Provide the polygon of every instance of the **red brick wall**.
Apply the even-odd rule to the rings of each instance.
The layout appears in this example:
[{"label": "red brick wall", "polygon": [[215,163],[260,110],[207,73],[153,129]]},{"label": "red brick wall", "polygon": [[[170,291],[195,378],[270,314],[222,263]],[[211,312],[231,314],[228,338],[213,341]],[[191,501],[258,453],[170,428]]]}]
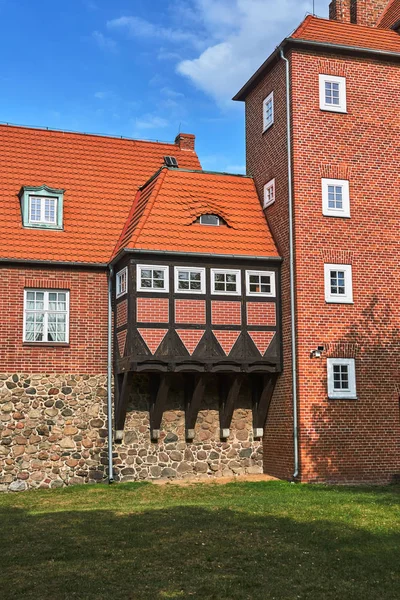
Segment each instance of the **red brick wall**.
[{"label": "red brick wall", "polygon": [[169,302],[168,298],[137,298],[137,321],[143,323],[168,323],[169,319]]},{"label": "red brick wall", "polygon": [[[400,178],[398,165],[400,130],[398,99],[400,92],[400,69],[398,65],[359,58],[317,57],[310,53],[297,52],[293,57],[293,113],[295,218],[297,260],[296,261],[301,462],[302,478],[308,480],[353,481],[386,481],[400,471],[400,424],[399,420],[400,348],[400,313],[398,297],[400,289],[400,269],[397,250],[400,215]],[[350,181],[351,219],[322,216],[321,181],[327,167],[345,172]],[[326,357],[345,355],[350,358],[355,357],[358,401],[327,400]],[[324,297],[324,262],[352,263],[354,304],[326,304]],[[319,111],[318,73],[339,73],[346,77],[348,115]],[[310,351],[320,345],[328,348],[321,359],[310,359]]]},{"label": "red brick wall", "polygon": [[[282,333],[285,370],[278,380],[269,413],[264,438],[264,469],[267,473],[283,478],[290,478],[293,472],[293,445],[292,432],[293,428],[291,387],[290,313],[289,279],[288,258],[288,191],[287,166],[286,101],[285,68],[281,60],[264,79],[258,83],[246,99],[246,126],[247,172],[254,177],[258,193],[262,201],[264,184],[276,177],[276,202],[265,210],[266,216],[280,254],[285,259],[282,266]],[[263,100],[274,90],[275,113],[273,126],[262,134],[263,119],[262,110]]]},{"label": "red brick wall", "polygon": [[[42,372],[92,374],[106,373],[107,363],[107,275],[105,271],[26,267],[28,268],[3,266],[0,270],[1,281],[0,292],[0,311],[2,315],[0,342],[0,371],[5,372],[28,372],[33,373]],[[70,290],[70,342],[68,347],[30,346],[23,345],[23,323],[24,291],[25,287],[38,287]]]},{"label": "red brick wall", "polygon": [[247,302],[247,324],[257,326],[276,326],[276,303],[258,302]]},{"label": "red brick wall", "polygon": [[185,300],[175,300],[175,322],[181,324],[205,324],[206,320],[206,305],[204,300]]},{"label": "red brick wall", "polygon": [[116,307],[116,326],[119,327],[123,326],[123,325],[127,324],[128,318],[128,303],[127,299],[124,299],[124,300],[118,303]]},{"label": "red brick wall", "polygon": [[212,301],[211,306],[212,316],[211,316],[213,324],[224,325],[241,325],[242,321],[241,316],[241,302],[235,301]]}]

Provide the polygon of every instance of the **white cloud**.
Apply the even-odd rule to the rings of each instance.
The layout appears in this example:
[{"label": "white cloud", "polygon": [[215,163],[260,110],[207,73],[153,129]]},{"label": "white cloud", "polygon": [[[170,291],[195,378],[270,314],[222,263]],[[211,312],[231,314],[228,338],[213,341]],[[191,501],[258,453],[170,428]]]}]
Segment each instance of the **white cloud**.
[{"label": "white cloud", "polygon": [[117,47],[117,46],[116,42],[112,39],[108,37],[104,36],[105,35],[98,31],[94,31],[92,34],[92,37],[99,47],[107,51],[114,52],[116,51]]},{"label": "white cloud", "polygon": [[240,0],[193,0],[196,5],[199,17],[213,42],[196,58],[182,61],[178,64],[177,71],[191,80],[197,87],[213,97],[221,104],[229,104],[231,98],[270,54],[281,40],[288,35],[300,22],[312,5],[309,0]]},{"label": "white cloud", "polygon": [[124,31],[131,37],[135,37],[161,40],[173,43],[185,43],[198,48],[204,47],[197,36],[192,32],[179,29],[167,28],[158,24],[154,24],[142,18],[133,16],[124,16],[107,22],[107,27],[112,30],[120,30]]},{"label": "white cloud", "polygon": [[168,127],[169,123],[167,120],[155,115],[151,114],[147,114],[135,120],[134,124],[136,128],[140,130],[147,129],[155,129]]},{"label": "white cloud", "polygon": [[175,90],[172,89],[166,86],[167,87],[163,87],[160,91],[160,93],[170,98],[175,98],[173,99],[185,97],[184,96],[184,94]]}]

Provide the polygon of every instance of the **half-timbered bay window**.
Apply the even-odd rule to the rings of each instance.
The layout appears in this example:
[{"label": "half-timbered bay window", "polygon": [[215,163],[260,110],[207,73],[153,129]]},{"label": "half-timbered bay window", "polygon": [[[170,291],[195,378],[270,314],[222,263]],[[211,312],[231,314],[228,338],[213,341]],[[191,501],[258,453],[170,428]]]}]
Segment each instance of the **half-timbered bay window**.
[{"label": "half-timbered bay window", "polygon": [[267,271],[246,271],[246,292],[248,296],[268,296],[275,297],[275,273]]},{"label": "half-timbered bay window", "polygon": [[211,269],[211,294],[226,294],[239,295],[241,292],[240,271],[233,270],[229,270]]},{"label": "half-timbered bay window", "polygon": [[128,270],[126,266],[125,268],[118,272],[116,276],[116,296],[117,298],[122,296],[127,293],[128,279]]},{"label": "half-timbered bay window", "polygon": [[69,291],[40,290],[26,289],[24,293],[24,331],[23,338],[25,342],[52,343],[68,343],[69,311]]},{"label": "half-timbered bay window", "polygon": [[51,189],[45,186],[39,187],[23,187],[19,194],[21,203],[22,219],[24,227],[28,227],[44,229],[62,229],[63,225],[63,200],[64,190]]},{"label": "half-timbered bay window", "polygon": [[192,293],[205,294],[205,268],[189,268],[175,267],[175,292],[180,293]]},{"label": "half-timbered bay window", "polygon": [[331,358],[327,360],[327,364],[328,396],[332,399],[356,399],[355,359],[349,359]]},{"label": "half-timbered bay window", "polygon": [[137,265],[137,291],[149,291],[168,292],[169,290],[168,275],[168,266],[142,265]]}]

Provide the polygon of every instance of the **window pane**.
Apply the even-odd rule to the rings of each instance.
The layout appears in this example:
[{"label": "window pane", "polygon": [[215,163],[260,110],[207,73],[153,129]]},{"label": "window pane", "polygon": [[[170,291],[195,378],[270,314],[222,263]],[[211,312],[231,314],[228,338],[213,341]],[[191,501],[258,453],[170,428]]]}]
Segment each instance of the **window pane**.
[{"label": "window pane", "polygon": [[151,288],[152,286],[152,284],[151,279],[146,279],[142,278],[141,281],[141,287],[144,288]]},{"label": "window pane", "polygon": [[200,282],[195,281],[191,282],[191,289],[194,290],[201,290],[201,282]]},{"label": "window pane", "polygon": [[178,284],[178,289],[183,290],[188,290],[189,288],[189,281],[179,281]]},{"label": "window pane", "polygon": [[231,292],[236,291],[236,283],[227,283],[226,288],[226,290]]},{"label": "window pane", "polygon": [[151,278],[151,270],[147,270],[143,269],[141,271],[141,277],[144,278]]},{"label": "window pane", "polygon": [[153,273],[153,278],[156,279],[160,279],[164,280],[164,271],[156,270],[154,270]]},{"label": "window pane", "polygon": [[55,211],[56,206],[56,202],[54,198],[45,198],[44,201],[44,221],[50,223],[54,223],[55,221],[56,209]]},{"label": "window pane", "polygon": [[154,279],[153,282],[153,288],[160,289],[164,289],[164,281],[160,279]]},{"label": "window pane", "polygon": [[235,284],[236,280],[236,274],[231,274],[227,273],[226,276],[226,281],[229,282],[234,282]]},{"label": "window pane", "polygon": [[224,283],[220,283],[216,282],[215,285],[215,290],[218,291],[224,291],[225,289],[225,285]]},{"label": "window pane", "polygon": [[199,272],[191,272],[190,274],[190,278],[195,281],[200,281],[201,279],[201,273]]}]

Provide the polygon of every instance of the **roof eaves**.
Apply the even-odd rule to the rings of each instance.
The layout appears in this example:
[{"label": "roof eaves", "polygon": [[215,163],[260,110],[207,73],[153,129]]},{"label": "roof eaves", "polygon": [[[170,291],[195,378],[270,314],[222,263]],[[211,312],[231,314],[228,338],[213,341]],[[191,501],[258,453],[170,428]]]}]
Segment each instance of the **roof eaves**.
[{"label": "roof eaves", "polygon": [[70,267],[87,268],[97,268],[102,269],[107,268],[109,263],[95,262],[73,261],[64,261],[36,259],[20,259],[9,257],[11,258],[0,257],[0,263],[5,264],[20,264],[43,265],[53,265]]},{"label": "roof eaves", "polygon": [[320,48],[344,52],[348,52],[360,54],[373,55],[388,58],[400,58],[400,52],[396,52],[369,48],[357,46],[351,46],[343,44],[336,44],[328,42],[317,41],[298,38],[287,37],[283,41],[260,67],[241,89],[233,98],[234,101],[244,101],[249,92],[273,64],[279,60],[280,50],[288,46],[295,47],[301,47]]},{"label": "roof eaves", "polygon": [[[256,261],[275,261],[282,262],[283,258],[278,255],[268,256],[251,255],[227,254],[208,253],[185,251],[184,252],[180,251],[152,250],[144,249],[126,248],[122,251],[133,254],[155,254],[171,256],[183,255],[214,258],[246,259]],[[116,256],[112,262],[115,263],[119,256]]]}]

